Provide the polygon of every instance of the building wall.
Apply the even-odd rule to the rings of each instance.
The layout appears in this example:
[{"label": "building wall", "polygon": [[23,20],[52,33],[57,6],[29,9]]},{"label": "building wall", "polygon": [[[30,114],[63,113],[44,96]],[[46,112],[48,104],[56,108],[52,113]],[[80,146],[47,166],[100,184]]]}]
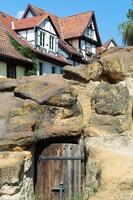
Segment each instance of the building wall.
[{"label": "building wall", "polygon": [[[94,42],[97,42],[96,30],[94,25],[93,21],[89,24],[88,25],[88,26],[85,31],[84,33],[84,37],[82,40],[80,37],[80,41],[79,43],[79,39],[72,39],[67,41],[75,48],[79,51],[80,50],[82,52],[83,56],[87,61],[89,57],[87,56],[89,55],[88,52],[94,54],[96,54],[96,45],[95,47]],[[91,33],[92,34],[89,34],[90,32],[87,30],[91,27],[92,32]],[[89,38],[93,41],[88,42],[88,38]],[[80,47],[79,45],[80,43]]]},{"label": "building wall", "polygon": [[5,62],[1,62],[0,60],[0,78],[6,77],[7,73],[6,67],[6,63]]},{"label": "building wall", "polygon": [[93,22],[92,22],[88,25],[88,29],[91,25],[93,29],[94,30],[92,35],[90,35],[92,36],[88,35],[87,28],[85,31],[84,36],[89,37],[95,41],[97,41],[96,32],[95,27]]},{"label": "building wall", "polygon": [[[37,30],[37,37],[36,35],[37,41],[37,45],[39,49],[40,47],[42,51],[52,54],[57,55],[58,49],[58,37],[56,31],[55,31],[53,26],[51,22],[48,19],[46,20],[41,24]],[[40,43],[41,38],[40,36],[42,32],[45,34],[45,45],[41,46]],[[54,39],[53,46],[55,47],[52,49],[50,49],[50,37],[51,35]]]},{"label": "building wall", "polygon": [[35,33],[34,29],[28,29],[30,30],[19,31],[18,34],[20,35],[30,43],[34,46],[35,46]]},{"label": "building wall", "polygon": [[[41,75],[39,74],[43,75],[48,74],[52,74],[52,67],[56,68],[55,69],[55,74],[61,74],[62,72],[62,67],[51,63],[40,60],[38,60],[38,62],[37,75]],[[42,70],[43,71],[40,71],[40,64],[41,62]]]},{"label": "building wall", "polygon": [[72,46],[78,50],[79,50],[79,39],[70,39],[72,40],[68,40],[68,41]]},{"label": "building wall", "polygon": [[[25,39],[31,44],[35,47],[37,45],[39,49],[39,45],[41,48],[43,52],[44,49],[44,52],[48,52],[50,49],[50,35],[53,36],[54,36],[54,49],[51,51],[56,52],[58,51],[58,41],[56,31],[55,31],[53,26],[50,21],[46,19],[47,20],[45,20],[38,26],[37,31],[36,33],[35,30],[36,29],[32,29],[20,31],[17,33],[20,35]],[[45,45],[41,47],[40,44],[40,38],[41,32],[45,33]],[[35,41],[36,39],[36,43]]]},{"label": "building wall", "polygon": [[42,25],[41,23],[41,28],[43,28],[45,30],[49,31],[51,33],[56,35],[56,33],[53,27],[53,26],[49,20],[45,20],[45,21]]},{"label": "building wall", "polygon": [[[0,60],[0,78],[6,78],[7,76],[7,63],[5,62],[1,62]],[[17,65],[16,68],[16,78],[18,78],[24,76],[25,76],[25,68],[26,67],[22,66]]]},{"label": "building wall", "polygon": [[88,56],[87,52],[89,52],[95,54],[96,54],[96,46],[90,43],[83,40],[81,40],[81,51],[85,59],[89,59],[88,58],[87,54]]},{"label": "building wall", "polygon": [[108,49],[114,47],[116,47],[114,43],[112,42],[111,42],[108,47]]},{"label": "building wall", "polygon": [[24,76],[25,76],[25,68],[21,66],[17,66],[16,69],[16,74],[17,78]]}]

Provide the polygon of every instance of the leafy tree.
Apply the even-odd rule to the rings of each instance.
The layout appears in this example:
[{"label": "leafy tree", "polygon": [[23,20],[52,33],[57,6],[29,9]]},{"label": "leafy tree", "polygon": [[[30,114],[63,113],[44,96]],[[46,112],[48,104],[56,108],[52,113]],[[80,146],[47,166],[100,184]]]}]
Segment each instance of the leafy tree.
[{"label": "leafy tree", "polygon": [[[123,43],[126,45],[131,46],[133,46],[133,10],[131,9],[129,9],[127,15],[127,21],[122,23],[121,23],[119,27],[122,34],[123,39]],[[133,2],[132,0],[132,4],[133,6]]]}]

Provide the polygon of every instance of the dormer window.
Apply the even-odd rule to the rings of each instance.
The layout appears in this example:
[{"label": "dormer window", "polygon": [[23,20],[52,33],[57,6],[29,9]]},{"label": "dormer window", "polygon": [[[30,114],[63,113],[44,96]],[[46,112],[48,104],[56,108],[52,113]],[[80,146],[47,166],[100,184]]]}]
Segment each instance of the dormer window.
[{"label": "dormer window", "polygon": [[41,47],[45,47],[45,33],[41,31],[40,34],[40,45]]},{"label": "dormer window", "polygon": [[50,34],[49,43],[49,49],[53,51],[54,51],[55,43],[55,37],[51,35]]}]

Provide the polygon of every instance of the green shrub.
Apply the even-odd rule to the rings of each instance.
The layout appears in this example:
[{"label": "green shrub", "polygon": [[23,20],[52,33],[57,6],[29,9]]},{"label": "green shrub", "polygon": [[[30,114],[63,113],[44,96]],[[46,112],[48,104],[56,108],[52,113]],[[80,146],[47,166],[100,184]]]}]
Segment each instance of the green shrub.
[{"label": "green shrub", "polygon": [[13,45],[16,50],[17,51],[22,55],[27,58],[28,58],[32,61],[33,67],[30,69],[26,69],[25,75],[27,76],[36,75],[37,75],[37,62],[36,57],[32,50],[28,47],[20,44],[11,34],[8,34],[11,44]]}]

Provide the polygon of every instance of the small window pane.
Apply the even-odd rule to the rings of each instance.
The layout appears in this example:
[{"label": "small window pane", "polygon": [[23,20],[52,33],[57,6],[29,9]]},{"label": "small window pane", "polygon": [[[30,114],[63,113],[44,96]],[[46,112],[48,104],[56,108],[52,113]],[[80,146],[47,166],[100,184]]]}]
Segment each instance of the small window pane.
[{"label": "small window pane", "polygon": [[52,66],[52,74],[55,74],[55,68],[56,67]]},{"label": "small window pane", "polygon": [[7,65],[7,78],[16,78],[16,66],[14,65]]},{"label": "small window pane", "polygon": [[50,35],[49,42],[49,48],[50,50],[54,50],[54,46],[55,38],[54,37]]},{"label": "small window pane", "polygon": [[40,46],[45,47],[45,33],[44,32],[40,32]]}]

